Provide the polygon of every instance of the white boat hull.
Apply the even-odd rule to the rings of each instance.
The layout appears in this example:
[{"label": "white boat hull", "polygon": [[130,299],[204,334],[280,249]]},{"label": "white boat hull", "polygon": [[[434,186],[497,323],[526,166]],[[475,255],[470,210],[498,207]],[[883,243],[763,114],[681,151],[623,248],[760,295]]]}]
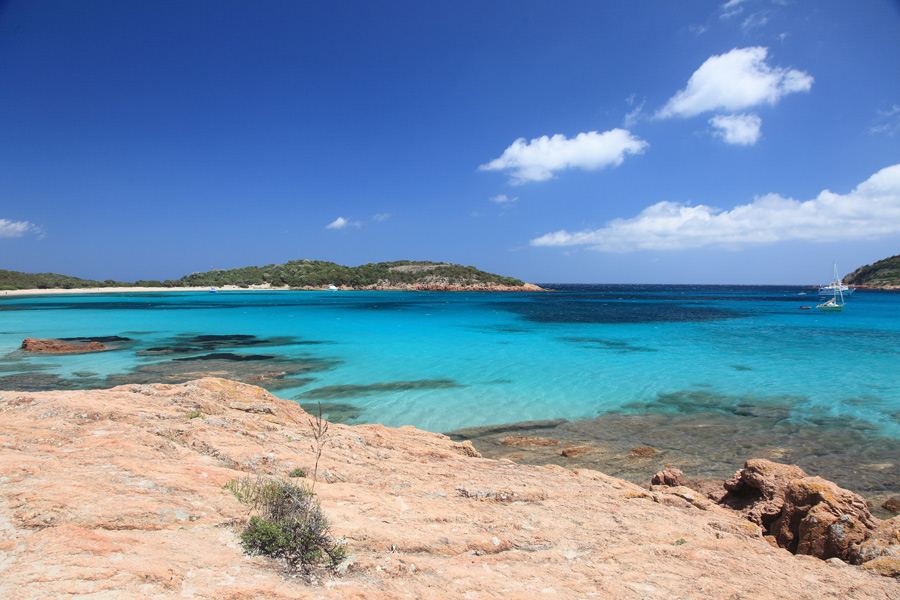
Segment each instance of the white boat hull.
[{"label": "white boat hull", "polygon": [[[818,293],[820,295],[826,295],[830,296],[834,295],[836,289],[831,285],[827,286],[823,286],[819,288]],[[855,287],[845,285],[841,285],[840,292],[844,295],[850,295],[855,291]]]}]

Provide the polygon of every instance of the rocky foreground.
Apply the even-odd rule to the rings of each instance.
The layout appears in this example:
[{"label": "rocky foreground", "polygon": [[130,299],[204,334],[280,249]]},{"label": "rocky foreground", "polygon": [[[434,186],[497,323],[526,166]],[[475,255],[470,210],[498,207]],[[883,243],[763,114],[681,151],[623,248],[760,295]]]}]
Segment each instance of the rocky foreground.
[{"label": "rocky foreground", "polygon": [[[594,471],[520,465],[481,458],[471,445],[409,427],[331,425],[315,488],[335,535],[344,538],[349,556],[334,574],[318,573],[312,582],[286,574],[274,560],[244,555],[237,535],[248,511],[223,485],[250,472],[286,476],[298,466],[311,474],[315,458],[308,416],[296,403],[279,399],[260,388],[219,379],[204,379],[181,385],[128,385],[102,391],[0,392],[0,597],[5,598],[585,598],[900,599],[900,581],[835,559],[827,562],[772,546],[755,523],[684,488],[661,485],[648,490]],[[829,526],[832,539],[850,519]],[[825,485],[805,486],[824,499]],[[878,547],[892,552],[889,538]],[[756,471],[744,470],[749,485]]]}]

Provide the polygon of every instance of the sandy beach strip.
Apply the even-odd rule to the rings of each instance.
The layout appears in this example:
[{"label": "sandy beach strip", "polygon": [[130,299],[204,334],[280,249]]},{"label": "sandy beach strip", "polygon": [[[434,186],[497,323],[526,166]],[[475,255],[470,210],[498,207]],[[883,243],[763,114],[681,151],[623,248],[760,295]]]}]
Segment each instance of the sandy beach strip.
[{"label": "sandy beach strip", "polygon": [[[179,292],[209,292],[209,286],[195,286],[193,287],[113,287],[91,288],[78,288],[64,289],[60,288],[46,289],[33,289],[5,290],[0,293],[0,297],[7,296],[22,296],[68,294],[129,293],[151,293],[156,292],[160,293]],[[255,285],[247,287],[243,287],[232,285],[216,286],[216,291],[288,291],[292,288],[287,286],[281,287],[274,287],[267,285]]]}]

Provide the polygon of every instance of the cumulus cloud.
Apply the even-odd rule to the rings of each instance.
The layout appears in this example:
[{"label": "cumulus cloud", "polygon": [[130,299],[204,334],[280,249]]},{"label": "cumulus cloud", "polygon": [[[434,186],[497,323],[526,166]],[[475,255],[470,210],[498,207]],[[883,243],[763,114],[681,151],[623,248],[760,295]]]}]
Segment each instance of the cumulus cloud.
[{"label": "cumulus cloud", "polygon": [[634,136],[627,130],[617,128],[601,134],[595,131],[580,133],[574,138],[568,140],[563,134],[557,134],[551,137],[545,136],[527,141],[523,138],[519,138],[506,149],[501,156],[479,167],[480,171],[512,171],[510,182],[514,184],[550,179],[555,172],[574,168],[593,170],[609,166],[617,166],[622,163],[627,154],[640,154],[648,144]]},{"label": "cumulus cloud", "polygon": [[771,66],[766,63],[767,47],[734,48],[727,53],[710,57],[693,73],[684,89],[675,94],[657,114],[656,118],[683,117],[695,116],[704,112],[721,110],[736,111],[764,104],[774,105],[786,94],[809,91],[814,79],[806,73],[798,70]]},{"label": "cumulus cloud", "polygon": [[12,221],[5,219],[0,219],[0,238],[17,238],[29,234],[42,236],[42,232],[39,227],[27,221]]},{"label": "cumulus cloud", "polygon": [[730,115],[718,115],[712,118],[709,122],[716,130],[716,135],[720,137],[726,142],[730,144],[750,146],[748,145],[754,145],[761,135],[760,131],[761,127],[761,118],[754,114],[734,114]]},{"label": "cumulus cloud", "polygon": [[359,221],[352,221],[340,216],[332,222],[326,226],[326,229],[344,229],[350,227],[359,228],[363,224]]},{"label": "cumulus cloud", "polygon": [[494,203],[501,205],[510,205],[518,201],[518,197],[511,198],[505,195],[506,194],[502,194],[490,198],[489,200]]},{"label": "cumulus cloud", "polygon": [[613,220],[600,229],[577,232],[557,231],[531,240],[531,246],[588,246],[596,250],[610,252],[626,252],[638,250],[672,250],[703,247],[737,248],[795,240],[814,242],[827,242],[877,238],[900,233],[900,164],[882,169],[849,193],[843,195],[824,190],[816,198],[802,202],[775,194],[768,194],[727,211],[704,205],[693,206],[665,201],[650,206],[633,218]]}]

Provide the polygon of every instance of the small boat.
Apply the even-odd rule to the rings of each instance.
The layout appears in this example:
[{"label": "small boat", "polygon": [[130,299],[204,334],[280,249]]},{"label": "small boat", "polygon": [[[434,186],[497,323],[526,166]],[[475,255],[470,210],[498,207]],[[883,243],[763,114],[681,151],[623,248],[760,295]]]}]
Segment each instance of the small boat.
[{"label": "small boat", "polygon": [[333,285],[334,284],[329,284],[327,289],[329,290],[327,291],[339,291],[339,288]]},{"label": "small boat", "polygon": [[809,310],[812,308],[809,306],[800,306],[799,309],[802,310]]},{"label": "small boat", "polygon": [[834,263],[834,280],[832,283],[818,287],[818,295],[833,296],[836,291],[840,291],[842,295],[851,295],[855,290],[855,286],[849,286],[842,281],[838,276],[836,267],[836,263]]},{"label": "small boat", "polygon": [[836,298],[833,298],[822,304],[817,304],[817,308],[821,310],[834,311],[840,311],[844,308],[843,299],[839,304]]},{"label": "small boat", "polygon": [[[843,287],[844,287],[838,276],[836,265],[836,262],[834,265],[834,281],[828,286],[832,291],[832,298],[825,302],[817,305],[817,309],[829,311],[840,311],[844,308]],[[837,300],[840,296],[840,301]]]},{"label": "small boat", "polygon": [[216,293],[217,293],[217,289],[213,286],[210,286],[209,293],[213,294]]}]

